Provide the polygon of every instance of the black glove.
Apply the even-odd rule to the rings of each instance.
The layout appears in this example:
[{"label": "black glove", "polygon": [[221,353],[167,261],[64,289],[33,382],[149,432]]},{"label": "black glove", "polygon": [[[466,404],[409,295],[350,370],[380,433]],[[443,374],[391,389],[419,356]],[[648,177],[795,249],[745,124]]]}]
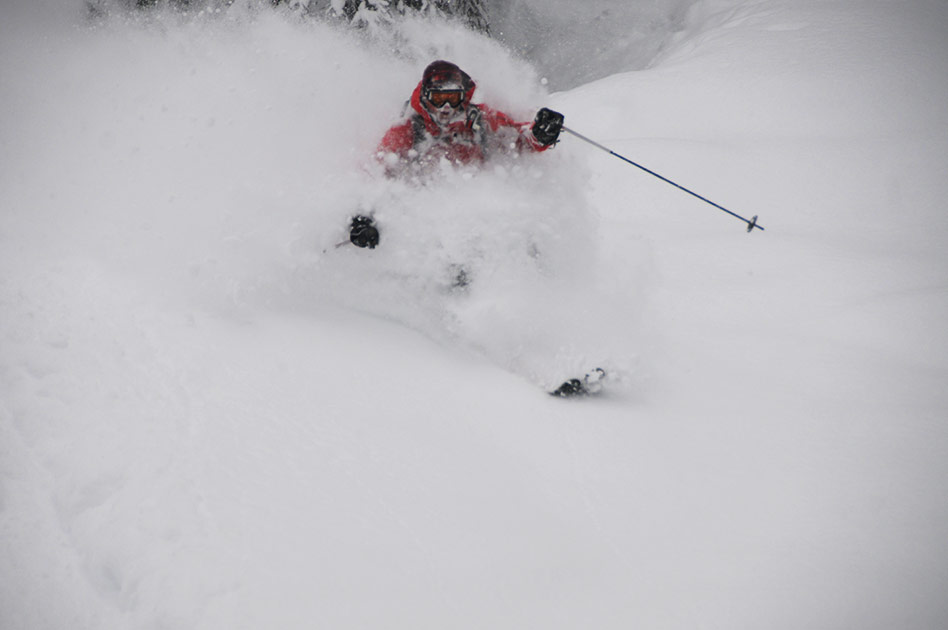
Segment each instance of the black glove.
[{"label": "black glove", "polygon": [[371,249],[375,248],[379,243],[379,231],[375,226],[372,218],[363,216],[357,216],[352,219],[350,227],[350,241],[355,245],[362,248],[367,247]]},{"label": "black glove", "polygon": [[557,141],[563,125],[564,115],[546,108],[541,108],[537,113],[532,128],[532,132],[534,136],[541,145],[548,146],[553,144]]}]

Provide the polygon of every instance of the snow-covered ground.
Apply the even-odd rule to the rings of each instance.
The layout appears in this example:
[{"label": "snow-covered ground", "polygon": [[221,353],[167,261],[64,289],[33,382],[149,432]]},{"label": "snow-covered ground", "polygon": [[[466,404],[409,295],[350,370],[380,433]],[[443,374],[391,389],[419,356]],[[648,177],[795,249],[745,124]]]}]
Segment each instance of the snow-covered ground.
[{"label": "snow-covered ground", "polygon": [[[948,625],[948,253],[948,39],[948,7],[939,0],[697,0],[647,70],[617,74],[548,96],[536,71],[492,42],[440,25],[406,25],[398,57],[379,44],[320,25],[236,11],[224,19],[87,26],[55,2],[9,2],[0,7],[0,628],[601,628],[936,629]],[[485,173],[448,173],[422,190],[373,183],[369,156],[429,60],[456,60],[479,81],[478,97],[526,119],[542,104],[564,111],[569,126],[746,216],[757,214],[767,231],[746,235],[740,222],[569,136],[550,154],[493,164]],[[617,377],[603,397],[579,401],[551,399],[541,387],[601,362]],[[373,252],[341,247],[347,215],[366,206],[377,211],[385,241]],[[456,263],[475,270],[469,291],[450,291],[445,274]]]}]

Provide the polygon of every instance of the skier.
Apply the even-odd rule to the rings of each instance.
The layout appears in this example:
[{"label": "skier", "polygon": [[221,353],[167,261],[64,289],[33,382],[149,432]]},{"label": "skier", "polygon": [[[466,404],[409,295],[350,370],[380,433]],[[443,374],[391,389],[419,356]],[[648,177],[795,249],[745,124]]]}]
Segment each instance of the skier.
[{"label": "skier", "polygon": [[[509,115],[485,105],[471,102],[476,85],[470,76],[453,63],[439,60],[428,65],[406,106],[407,117],[387,131],[378,147],[377,156],[389,177],[410,177],[428,173],[443,160],[454,165],[479,164],[497,154],[546,151],[557,142],[564,120],[563,114],[544,108],[538,111],[533,122],[517,122]],[[350,227],[350,240],[355,246],[373,248],[379,244],[379,232],[371,217],[361,215],[353,218]]]},{"label": "skier", "polygon": [[[538,111],[533,122],[517,122],[509,115],[485,105],[471,102],[476,85],[472,78],[455,64],[440,59],[427,66],[406,107],[407,115],[403,121],[390,128],[380,143],[376,154],[388,177],[412,177],[426,174],[445,161],[456,166],[482,163],[496,155],[502,154],[545,151],[555,145],[562,129],[564,116],[545,107]],[[605,371],[597,368],[580,379],[570,379],[549,394],[559,397],[582,396],[600,391]],[[379,231],[371,216],[359,215],[352,218],[350,226],[350,241],[358,247],[374,249],[380,242]],[[468,282],[466,272],[461,268],[454,286],[464,288]]]}]

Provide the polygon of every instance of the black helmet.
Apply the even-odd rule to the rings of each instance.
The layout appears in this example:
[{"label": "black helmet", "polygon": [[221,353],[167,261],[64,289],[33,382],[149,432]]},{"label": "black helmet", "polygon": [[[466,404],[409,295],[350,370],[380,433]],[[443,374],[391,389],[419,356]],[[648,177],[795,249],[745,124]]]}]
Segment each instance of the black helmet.
[{"label": "black helmet", "polygon": [[470,103],[476,85],[472,78],[455,64],[441,60],[430,63],[424,72],[422,82],[422,97],[428,102],[430,91],[460,91],[463,95],[463,104]]}]

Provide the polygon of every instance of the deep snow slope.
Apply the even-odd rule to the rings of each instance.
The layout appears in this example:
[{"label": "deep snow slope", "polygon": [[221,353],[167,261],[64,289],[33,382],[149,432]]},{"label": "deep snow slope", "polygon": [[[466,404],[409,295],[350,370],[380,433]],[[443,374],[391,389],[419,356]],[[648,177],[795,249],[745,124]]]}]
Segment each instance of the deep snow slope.
[{"label": "deep snow slope", "polygon": [[[378,44],[320,26],[247,13],[185,24],[166,17],[140,26],[111,22],[89,29],[46,3],[18,3],[0,8],[0,547],[0,628],[80,628],[940,628],[948,622],[948,500],[941,486],[948,473],[948,332],[948,216],[942,211],[948,150],[946,6],[941,2],[704,0],[694,4],[671,43],[648,70],[611,76],[564,93],[545,95],[534,71],[497,45],[440,25],[406,25],[397,57]],[[480,81],[478,96],[524,117],[547,102],[565,113],[570,126],[745,215],[759,214],[766,231],[745,235],[740,222],[569,136],[549,155],[494,164],[486,173],[445,173],[433,186],[403,190],[374,183],[365,160],[431,56],[455,58]],[[602,398],[573,402],[546,397],[540,385],[600,360],[622,377]],[[374,253],[334,247],[353,208],[375,209],[389,239]],[[477,271],[469,292],[445,289],[445,274],[456,262]]]}]

